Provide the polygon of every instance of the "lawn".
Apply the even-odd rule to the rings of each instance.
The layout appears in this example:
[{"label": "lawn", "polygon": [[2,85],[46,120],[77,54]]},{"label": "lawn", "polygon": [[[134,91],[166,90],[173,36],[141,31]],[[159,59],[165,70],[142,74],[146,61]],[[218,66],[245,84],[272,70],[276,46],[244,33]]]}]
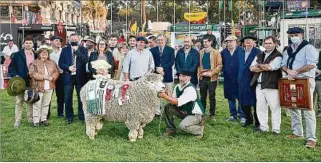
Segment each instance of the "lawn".
[{"label": "lawn", "polygon": [[[304,147],[305,139],[293,140],[285,139],[286,135],[291,134],[290,122],[290,118],[282,114],[281,134],[276,136],[271,133],[266,134],[258,133],[253,133],[252,128],[242,128],[238,122],[226,122],[225,120],[229,115],[227,102],[223,97],[222,85],[217,88],[217,121],[206,120],[205,135],[202,140],[197,141],[194,136],[179,131],[174,137],[164,137],[159,134],[159,117],[145,127],[145,134],[143,139],[133,143],[128,141],[127,136],[128,130],[123,123],[105,123],[103,128],[99,133],[95,140],[90,140],[85,133],[85,125],[76,119],[74,123],[70,125],[66,124],[65,120],[58,118],[56,114],[56,97],[53,98],[52,111],[52,116],[50,120],[50,127],[45,127],[35,128],[28,124],[26,118],[26,109],[23,114],[22,126],[18,129],[13,128],[14,118],[14,106],[15,98],[9,97],[5,91],[0,92],[1,120],[1,161],[100,161],[253,161],[295,161],[321,161],[321,145],[319,141],[315,149],[308,149]],[[317,120],[317,135],[320,139],[321,131],[320,117]],[[161,132],[164,132],[165,128],[164,121],[161,121]]]}]

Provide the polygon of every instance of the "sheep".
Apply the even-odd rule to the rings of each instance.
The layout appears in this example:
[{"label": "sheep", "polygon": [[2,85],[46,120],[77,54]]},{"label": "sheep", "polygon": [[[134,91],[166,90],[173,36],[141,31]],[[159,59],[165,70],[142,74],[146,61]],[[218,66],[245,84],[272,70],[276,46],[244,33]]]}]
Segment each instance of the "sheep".
[{"label": "sheep", "polygon": [[[110,101],[106,102],[105,107],[105,115],[94,115],[87,112],[86,92],[86,88],[88,83],[83,87],[80,94],[84,112],[85,117],[86,129],[86,134],[90,139],[94,139],[95,135],[97,135],[99,130],[102,129],[103,125],[102,120],[105,120],[111,122],[124,122],[129,131],[128,137],[131,142],[135,142],[137,139],[142,139],[144,131],[143,128],[144,126],[152,121],[155,115],[157,106],[159,105],[159,99],[157,95],[160,92],[165,90],[165,86],[162,82],[163,78],[160,74],[156,74],[152,73],[144,76],[136,81],[130,82],[127,92],[130,98],[130,104],[124,104],[120,106],[116,98],[111,98]],[[127,82],[109,79],[109,84],[113,85],[126,83]]]}]

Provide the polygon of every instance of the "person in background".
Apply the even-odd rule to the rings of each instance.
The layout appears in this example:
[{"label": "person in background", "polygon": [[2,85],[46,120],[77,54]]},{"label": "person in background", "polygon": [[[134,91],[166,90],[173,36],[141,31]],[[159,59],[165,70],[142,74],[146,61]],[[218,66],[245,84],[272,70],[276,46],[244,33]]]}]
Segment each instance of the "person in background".
[{"label": "person in background", "polygon": [[[25,81],[27,87],[31,86],[29,82],[30,81],[29,70],[28,68],[32,62],[36,59],[36,55],[34,53],[32,49],[34,44],[33,40],[34,39],[30,37],[26,37],[24,40],[24,49],[21,50],[15,53],[9,66],[8,73],[10,77],[22,77]],[[19,128],[21,124],[21,119],[23,106],[24,98],[24,94],[23,94],[16,96],[15,115],[15,121],[14,126],[15,128]],[[33,111],[32,104],[27,104],[27,113],[28,121],[29,123],[33,123]]]},{"label": "person in background", "polygon": [[152,53],[148,50],[145,48],[147,43],[148,43],[147,39],[144,37],[137,37],[136,42],[137,40],[137,48],[130,50],[126,56],[123,63],[123,72],[125,76],[125,81],[135,81],[137,80],[146,74],[149,73],[153,72],[155,68],[155,66]]},{"label": "person in background", "polygon": [[211,47],[215,49],[217,45],[217,41],[215,35],[214,36],[211,29],[208,29],[207,32],[208,33],[204,35],[203,38],[205,35],[208,35],[210,38],[211,36],[211,38],[213,41],[211,46],[213,46]]},{"label": "person in background", "polygon": [[241,123],[245,123],[245,120],[243,112],[239,103],[237,108],[236,104],[236,100],[238,100],[238,88],[239,90],[238,84],[239,62],[239,58],[242,52],[243,54],[245,50],[241,47],[236,45],[236,43],[237,37],[233,35],[229,35],[225,40],[227,44],[227,48],[224,49],[221,53],[223,65],[224,87],[224,96],[228,101],[230,113],[230,117],[226,120],[229,121],[234,121],[238,119],[238,117]]},{"label": "person in background", "polygon": [[202,42],[201,44],[202,40],[197,39],[195,42],[194,47],[198,52],[202,49]]},{"label": "person in background", "polygon": [[64,85],[64,94],[65,112],[66,116],[67,124],[72,124],[74,116],[73,105],[73,93],[74,87],[76,88],[78,104],[78,116],[79,120],[84,121],[84,115],[82,107],[82,103],[80,97],[80,91],[83,86],[87,83],[88,79],[86,73],[86,65],[88,62],[88,50],[85,48],[79,45],[79,39],[78,35],[74,33],[70,35],[70,45],[62,49],[61,55],[59,59],[59,66],[63,71],[62,77]]},{"label": "person in background", "polygon": [[306,136],[307,140],[305,146],[308,148],[315,148],[317,139],[316,134],[316,118],[314,109],[313,96],[313,92],[315,88],[315,83],[316,65],[318,61],[318,53],[314,46],[310,44],[307,40],[304,40],[304,29],[297,27],[292,27],[287,32],[289,35],[292,43],[290,44],[288,49],[284,52],[283,57],[282,63],[281,63],[283,72],[286,72],[288,79],[299,78],[304,78],[309,80],[309,84],[310,94],[311,100],[312,110],[309,110],[309,108],[302,108],[298,109],[294,108],[290,108],[291,110],[291,126],[293,133],[286,138],[292,139],[303,138],[302,113],[303,112],[305,119],[306,132]]},{"label": "person in background", "polygon": [[96,40],[92,37],[88,37],[82,40],[85,41],[87,50],[88,50],[88,56],[89,58],[90,54],[96,50],[96,47],[97,43],[93,40]]},{"label": "person in background", "polygon": [[[318,62],[316,70],[316,74],[315,81],[316,84],[313,97],[314,97],[314,101],[313,99],[314,103],[315,101],[317,102],[317,107],[318,105],[317,110],[317,117],[321,117],[321,52],[320,50],[319,55]],[[316,100],[315,99],[317,99],[317,101]]]},{"label": "person in background", "polygon": [[[175,53],[173,48],[166,45],[167,39],[167,37],[165,35],[161,34],[157,36],[157,40],[158,46],[154,47],[155,48],[150,49],[151,53],[152,53],[155,66],[155,72],[162,75],[163,77],[163,82],[167,88],[171,91],[172,91],[173,87],[173,67],[175,60]],[[156,115],[160,115],[161,113],[161,105],[156,111]]]},{"label": "person in background", "polygon": [[187,36],[186,36],[184,40],[184,47],[179,50],[176,55],[175,66],[177,73],[177,77],[183,71],[188,71],[192,73],[191,83],[196,87],[197,87],[198,82],[197,69],[198,71],[199,61],[199,52],[193,48],[192,47],[193,42],[192,41],[191,37]]},{"label": "person in background", "polygon": [[119,54],[118,54],[116,59],[115,57],[115,75],[114,79],[116,80],[125,81],[124,73],[122,73],[123,67],[123,63],[124,59],[126,56],[128,52],[128,47],[127,43],[123,42],[119,44],[118,47]]},{"label": "person in background", "polygon": [[113,78],[115,73],[114,70],[115,66],[114,59],[112,54],[108,49],[108,45],[106,40],[102,39],[100,40],[99,40],[97,48],[98,50],[95,52],[91,53],[89,60],[88,67],[91,74],[91,75],[90,79],[92,80],[94,79],[93,75],[97,74],[96,69],[92,68],[92,66],[91,62],[97,60],[104,60],[108,62],[111,66],[112,67],[108,70],[110,75],[111,75],[111,78]]},{"label": "person in background", "polygon": [[148,45],[149,49],[151,49],[157,46],[156,39],[158,39],[154,36],[150,36],[148,39]]},{"label": "person in background", "polygon": [[126,41],[124,35],[121,35],[119,39],[118,38],[118,43],[122,43]]},{"label": "person in background", "polygon": [[16,47],[18,46],[14,44],[13,39],[10,39],[8,43],[9,44],[4,47],[2,52],[4,57],[6,58],[11,56],[11,54],[19,51],[18,47]]},{"label": "person in background", "polygon": [[130,38],[128,40],[129,50],[131,50],[135,49],[137,44],[136,37],[137,36],[132,35],[128,37]]},{"label": "person in background", "polygon": [[204,47],[200,52],[200,64],[198,70],[198,75],[200,79],[199,82],[201,101],[204,108],[204,112],[205,110],[206,112],[207,96],[209,93],[210,107],[210,119],[215,120],[216,103],[216,99],[215,95],[217,84],[218,76],[222,68],[222,59],[220,54],[218,51],[211,47],[213,39],[213,38],[208,35],[203,37],[203,43]]},{"label": "person in background", "polygon": [[251,125],[253,125],[253,115],[251,109],[252,106],[254,111],[255,127],[255,128],[259,127],[259,121],[257,117],[256,110],[256,99],[255,88],[253,88],[250,84],[253,77],[254,73],[250,71],[250,66],[252,63],[255,57],[261,52],[258,48],[254,47],[255,38],[251,36],[247,36],[242,39],[242,41],[244,45],[244,53],[240,53],[240,59],[239,61],[240,65],[238,78],[239,88],[239,102],[244,113],[244,114],[246,121],[242,126],[243,127],[247,127]]},{"label": "person in background", "polygon": [[115,58],[119,53],[117,45],[119,37],[117,34],[111,34],[108,38],[108,50],[111,52],[113,57]]},{"label": "person in background", "polygon": [[36,60],[32,62],[32,63],[29,67],[29,72],[32,82],[33,83],[32,88],[38,91],[40,99],[40,100],[34,103],[33,106],[33,121],[34,127],[40,127],[38,126],[42,124],[45,126],[49,126],[49,123],[47,119],[47,115],[49,110],[49,106],[51,101],[52,93],[53,95],[53,90],[55,87],[55,82],[58,78],[59,74],[58,66],[57,65],[54,61],[50,59],[49,55],[52,51],[51,47],[50,47],[46,45],[43,45],[39,47],[37,52],[38,56]]},{"label": "person in background", "polygon": [[[59,118],[63,118],[64,116],[64,87],[62,78],[63,70],[58,67],[59,72],[60,74],[57,80],[55,80],[55,91],[57,99],[57,113]],[[58,36],[55,36],[51,37],[51,44],[53,49],[49,56],[50,56],[50,59],[54,61],[58,66],[59,63],[59,59],[61,55],[62,48],[61,47],[61,42],[64,40],[60,37]],[[49,107],[48,115],[47,119],[49,119],[50,111],[50,105]]]}]

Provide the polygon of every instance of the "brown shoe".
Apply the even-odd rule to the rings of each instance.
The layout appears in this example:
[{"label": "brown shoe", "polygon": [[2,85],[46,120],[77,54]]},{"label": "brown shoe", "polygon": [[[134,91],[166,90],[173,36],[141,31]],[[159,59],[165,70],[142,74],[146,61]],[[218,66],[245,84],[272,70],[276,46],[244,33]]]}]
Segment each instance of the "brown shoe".
[{"label": "brown shoe", "polygon": [[167,130],[165,134],[165,136],[171,136],[176,133],[174,132],[176,131],[168,130]]},{"label": "brown shoe", "polygon": [[305,138],[302,136],[300,136],[293,134],[285,136],[290,139],[296,139]]},{"label": "brown shoe", "polygon": [[197,135],[194,137],[198,140],[201,140],[203,137],[203,135]]},{"label": "brown shoe", "polygon": [[316,142],[311,140],[308,140],[305,146],[308,148],[315,148],[316,144]]}]

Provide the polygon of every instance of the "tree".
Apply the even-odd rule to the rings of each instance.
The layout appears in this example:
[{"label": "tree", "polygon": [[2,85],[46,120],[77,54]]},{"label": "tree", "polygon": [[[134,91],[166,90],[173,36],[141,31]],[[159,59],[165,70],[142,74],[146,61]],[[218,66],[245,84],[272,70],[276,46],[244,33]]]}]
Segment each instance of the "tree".
[{"label": "tree", "polygon": [[99,20],[100,18],[105,16],[107,12],[107,10],[103,1],[91,0],[89,1],[83,1],[82,9],[82,13],[87,20],[92,20],[93,22],[93,27],[94,29],[98,29],[99,24]]}]

